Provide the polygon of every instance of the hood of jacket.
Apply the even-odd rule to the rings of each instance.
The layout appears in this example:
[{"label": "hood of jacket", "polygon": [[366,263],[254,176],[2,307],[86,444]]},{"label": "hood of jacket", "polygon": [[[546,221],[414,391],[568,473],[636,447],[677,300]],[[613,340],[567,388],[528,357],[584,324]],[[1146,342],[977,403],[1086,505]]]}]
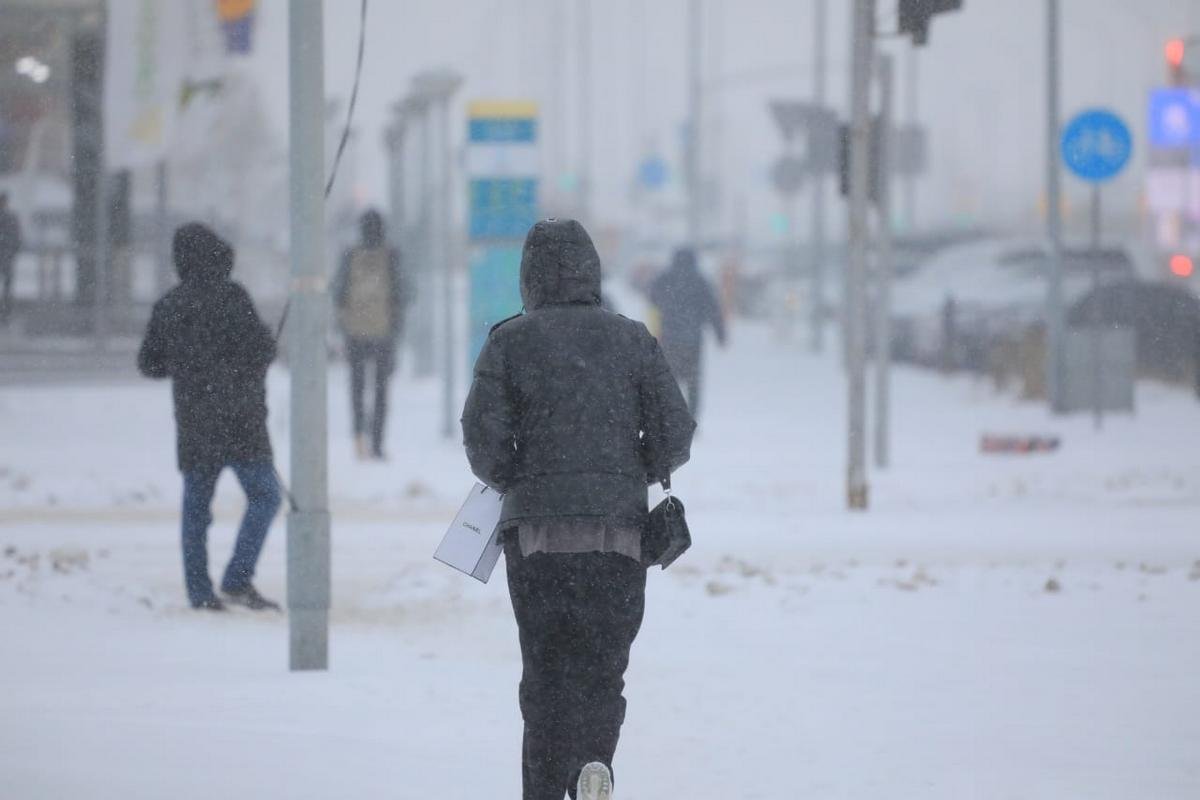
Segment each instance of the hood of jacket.
[{"label": "hood of jacket", "polygon": [[569,219],[548,219],[537,222],[530,230],[524,244],[520,268],[520,287],[523,304],[528,311],[549,305],[574,303],[599,304],[601,300],[601,268],[599,256],[588,233],[578,221]]},{"label": "hood of jacket", "polygon": [[177,229],[174,235],[172,253],[175,266],[180,279],[185,282],[217,282],[227,279],[232,271],[234,263],[234,251],[231,245],[202,223],[188,223]]}]

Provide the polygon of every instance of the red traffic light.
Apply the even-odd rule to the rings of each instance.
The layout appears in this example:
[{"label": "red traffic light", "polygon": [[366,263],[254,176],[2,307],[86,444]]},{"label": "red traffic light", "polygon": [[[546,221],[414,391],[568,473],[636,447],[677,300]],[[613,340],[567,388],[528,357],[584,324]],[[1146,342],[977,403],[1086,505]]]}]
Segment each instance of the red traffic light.
[{"label": "red traffic light", "polygon": [[1175,254],[1169,260],[1169,268],[1172,274],[1181,278],[1188,278],[1192,276],[1194,269],[1193,261],[1189,256],[1182,254]]},{"label": "red traffic light", "polygon": [[1179,69],[1182,65],[1185,54],[1185,43],[1183,39],[1176,38],[1168,41],[1164,47],[1165,56],[1169,66],[1174,69]]}]

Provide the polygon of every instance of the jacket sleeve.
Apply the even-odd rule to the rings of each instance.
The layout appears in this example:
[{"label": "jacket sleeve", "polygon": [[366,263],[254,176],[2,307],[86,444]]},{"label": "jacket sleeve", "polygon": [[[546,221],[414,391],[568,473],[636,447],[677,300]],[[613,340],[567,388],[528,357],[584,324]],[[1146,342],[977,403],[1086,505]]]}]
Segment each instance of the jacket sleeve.
[{"label": "jacket sleeve", "polygon": [[466,454],[473,473],[488,486],[502,493],[509,489],[513,481],[516,463],[516,439],[517,411],[512,395],[502,352],[494,337],[489,336],[475,365],[472,384],[467,397],[461,421]]},{"label": "jacket sleeve", "polygon": [[393,338],[402,334],[403,321],[407,307],[412,301],[412,288],[399,251],[392,248],[389,252],[390,287],[390,317]]},{"label": "jacket sleeve", "polygon": [[161,303],[155,303],[137,358],[138,370],[145,376],[151,378],[165,378],[170,376],[168,337]]},{"label": "jacket sleeve", "polygon": [[259,316],[249,293],[240,284],[234,284],[233,306],[232,311],[234,327],[239,333],[237,344],[237,358],[248,367],[255,369],[264,369],[274,361],[277,353],[277,343],[271,330]]},{"label": "jacket sleeve", "polygon": [[707,313],[719,343],[724,346],[726,339],[726,328],[724,316],[718,299],[712,285],[706,281],[705,284],[705,292],[708,309]]},{"label": "jacket sleeve", "polygon": [[333,301],[335,313],[335,319],[340,328],[349,289],[349,274],[353,250],[348,248],[343,254],[331,285],[331,297]]},{"label": "jacket sleeve", "polygon": [[690,459],[690,448],[696,424],[658,343],[647,331],[641,383],[639,390],[642,410],[641,428],[643,461],[646,467],[648,484],[662,481]]}]

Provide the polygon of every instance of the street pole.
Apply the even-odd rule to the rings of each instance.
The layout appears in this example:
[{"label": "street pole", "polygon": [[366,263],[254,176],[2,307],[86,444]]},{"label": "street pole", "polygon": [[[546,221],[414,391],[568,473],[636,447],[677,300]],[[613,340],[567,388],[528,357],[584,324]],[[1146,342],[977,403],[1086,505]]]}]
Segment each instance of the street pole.
[{"label": "street pole", "polygon": [[443,418],[442,431],[444,438],[454,438],[457,418],[455,412],[456,376],[456,349],[454,317],[454,280],[451,214],[451,182],[452,160],[449,121],[450,93],[438,97],[439,136],[440,142],[440,186],[438,197],[439,262],[442,274],[443,304],[442,322],[443,356]]},{"label": "street pole", "polygon": [[330,523],[327,480],[327,393],[325,345],[328,307],[324,227],[324,85],[322,0],[289,0],[290,252],[291,265],[289,355],[291,370],[291,477],[295,506],[288,515],[287,572],[291,670],[325,670],[328,666],[328,620],[330,601]]},{"label": "street pole", "polygon": [[880,182],[877,215],[878,227],[878,247],[875,337],[875,417],[874,444],[875,466],[886,469],[890,460],[889,421],[890,405],[891,292],[892,275],[894,270],[891,191],[892,181],[893,101],[894,93],[892,56],[881,53],[878,57],[878,76],[881,92],[879,164],[878,173]]},{"label": "street pole", "polygon": [[94,257],[95,257],[93,322],[96,348],[103,351],[106,347],[109,334],[109,304],[111,289],[110,199],[109,194],[110,186],[102,140],[98,162],[98,170],[96,178],[97,205],[96,209]]},{"label": "street pole", "polygon": [[161,293],[166,291],[171,284],[171,236],[168,203],[169,190],[168,183],[168,166],[165,158],[158,161],[155,172],[156,178],[156,206],[155,213],[157,262],[156,267],[156,290]]},{"label": "street pole", "polygon": [[406,227],[405,210],[405,191],[404,176],[405,144],[407,120],[403,113],[397,110],[393,115],[393,120],[385,132],[385,144],[388,150],[389,160],[388,182],[390,231],[394,241],[398,244],[403,259],[410,256],[405,238]]},{"label": "street pole", "polygon": [[868,506],[868,487],[866,469],[865,319],[865,285],[868,245],[870,98],[875,0],[854,0],[851,49],[850,140],[850,184],[848,218],[848,296],[845,300],[847,309],[848,366],[847,431],[848,458],[847,473],[847,505],[851,510],[865,510]]},{"label": "street pole", "polygon": [[577,26],[579,53],[579,77],[580,85],[579,108],[580,166],[578,183],[579,199],[579,219],[586,226],[591,223],[592,179],[591,167],[592,151],[592,90],[591,67],[592,38],[590,8],[590,0],[579,0]]},{"label": "street pole", "polygon": [[686,238],[687,244],[698,252],[700,241],[700,168],[702,96],[701,91],[702,0],[689,0],[688,9],[689,38],[688,51],[689,76],[688,93],[687,159],[686,164],[688,197],[687,202],[687,225]]},{"label": "street pole", "polygon": [[[918,48],[910,44],[906,51],[905,120],[907,129],[913,132],[917,130],[919,112],[918,99],[919,84],[918,71],[919,67]],[[916,171],[909,168],[903,178],[903,210],[904,230],[911,236],[916,228]]]},{"label": "street pole", "polygon": [[423,99],[419,104],[420,144],[420,157],[418,165],[418,218],[419,228],[415,237],[417,253],[417,301],[414,323],[414,376],[419,377],[431,377],[435,371],[434,334],[434,273],[433,258],[434,250],[432,174],[432,117],[430,103]]},{"label": "street pole", "polygon": [[1094,429],[1099,430],[1103,428],[1102,334],[1100,248],[1101,208],[1101,192],[1099,183],[1093,183],[1091,191],[1091,229],[1090,246],[1092,257],[1092,291],[1093,307],[1091,325],[1091,346],[1092,352]]},{"label": "street pole", "polygon": [[[94,344],[97,350],[103,350],[107,347],[108,329],[108,305],[111,282],[109,267],[111,258],[109,184],[107,172],[106,141],[104,117],[104,77],[102,74],[96,85],[98,113],[95,134],[97,141],[97,170],[95,182],[96,205],[94,223],[95,228],[92,254],[94,261],[92,288],[94,294],[93,323]],[[100,63],[104,63],[108,44],[105,32],[108,24],[106,10],[101,8]]]},{"label": "street pole", "polygon": [[[811,344],[813,352],[822,352],[824,345],[824,333],[825,235],[826,190],[825,171],[818,169],[811,176],[813,188],[812,206],[811,275],[812,280],[811,303]],[[814,19],[814,82],[813,89],[814,105],[823,110],[826,100],[826,71],[827,55],[826,44],[828,9],[827,0],[815,0]]]},{"label": "street pole", "polygon": [[1063,339],[1064,335],[1060,201],[1059,137],[1060,133],[1059,88],[1060,57],[1059,52],[1059,0],[1047,0],[1047,57],[1046,182],[1047,232],[1049,243],[1049,255],[1047,295],[1046,388],[1051,410],[1061,411],[1063,398]]}]

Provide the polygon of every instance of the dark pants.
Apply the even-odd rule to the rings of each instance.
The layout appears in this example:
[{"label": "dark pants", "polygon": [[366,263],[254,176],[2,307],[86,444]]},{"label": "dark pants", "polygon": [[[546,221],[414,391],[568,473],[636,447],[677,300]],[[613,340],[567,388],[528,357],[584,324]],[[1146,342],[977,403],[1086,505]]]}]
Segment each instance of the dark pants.
[{"label": "dark pants", "polygon": [[395,363],[395,345],[391,340],[348,339],[347,352],[351,375],[351,396],[354,431],[356,436],[366,433],[368,427],[364,406],[367,364],[372,363],[374,386],[374,401],[372,409],[370,427],[372,453],[381,455],[388,404],[388,385]]},{"label": "dark pants", "polygon": [[523,800],[561,800],[568,790],[572,796],[581,766],[594,760],[611,766],[625,714],[624,678],[631,647],[643,620],[646,571],[638,562],[618,554],[535,554],[522,558],[517,542],[508,541],[505,551],[509,591],[518,627],[523,664],[519,698],[524,721],[523,766]]},{"label": "dark pants", "polygon": [[[273,466],[270,462],[230,464],[247,497],[248,505],[240,526],[233,554],[225,572],[221,585],[223,590],[234,591],[244,589],[251,583],[257,562],[270,525],[280,506],[280,491]],[[214,596],[214,592],[208,569],[207,532],[212,521],[211,504],[218,477],[224,466],[217,465],[190,469],[184,473],[182,541],[185,583],[189,600],[194,606]]]}]

